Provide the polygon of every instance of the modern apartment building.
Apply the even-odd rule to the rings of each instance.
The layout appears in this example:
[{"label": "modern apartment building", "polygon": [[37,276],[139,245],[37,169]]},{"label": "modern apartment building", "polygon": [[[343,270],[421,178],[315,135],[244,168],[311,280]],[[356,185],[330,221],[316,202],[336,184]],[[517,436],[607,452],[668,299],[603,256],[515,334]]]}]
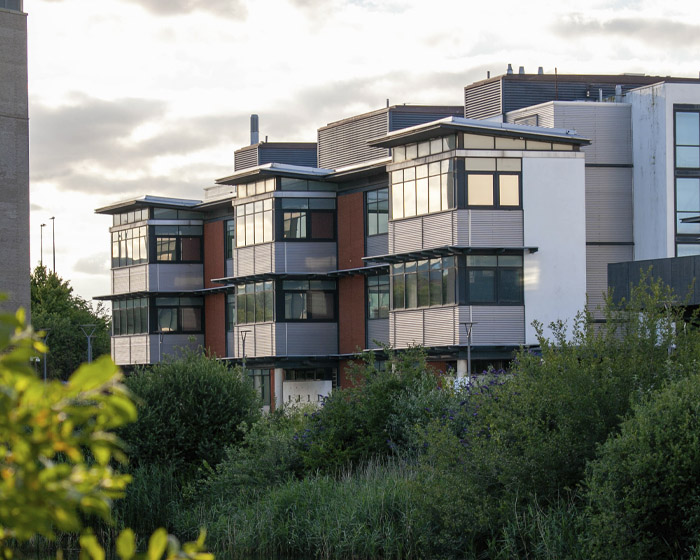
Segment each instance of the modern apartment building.
[{"label": "modern apartment building", "polygon": [[[673,152],[690,161],[700,144],[690,132],[674,133],[681,118],[684,132],[693,96],[700,102],[700,81],[633,76],[504,75],[465,87],[465,107],[392,106],[320,127],[316,143],[266,143],[252,136],[251,145],[236,151],[234,172],[205,190],[203,201],[144,196],[97,210],[112,215],[112,294],[114,316],[113,357],[121,366],[157,362],[179,345],[202,344],[222,359],[245,364],[269,405],[316,401],[333,387],[346,384],[346,364],[356,353],[388,345],[397,349],[422,344],[436,368],[466,374],[468,354],[475,368],[507,361],[518,347],[538,344],[532,323],[571,319],[589,300],[595,302],[607,285],[607,264],[659,249],[645,232],[637,232],[636,213],[652,209],[658,202],[637,200],[647,192],[667,201],[657,229],[666,231],[665,253],[694,246],[677,218],[693,200],[700,200],[700,186],[691,198],[686,169],[674,164]],[[658,144],[664,144],[665,166],[653,165]],[[665,96],[665,103],[644,101],[648,91]]]},{"label": "modern apartment building", "polygon": [[0,0],[0,225],[0,260],[3,264],[0,268],[0,290],[9,296],[5,302],[0,302],[0,309],[14,312],[20,306],[29,312],[30,304],[29,219],[28,99],[27,82],[27,23],[21,0]]}]

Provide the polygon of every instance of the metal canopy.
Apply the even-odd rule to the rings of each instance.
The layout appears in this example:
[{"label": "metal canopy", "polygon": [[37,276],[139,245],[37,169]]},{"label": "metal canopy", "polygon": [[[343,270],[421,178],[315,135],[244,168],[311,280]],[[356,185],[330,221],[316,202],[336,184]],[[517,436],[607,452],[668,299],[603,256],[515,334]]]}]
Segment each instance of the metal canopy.
[{"label": "metal canopy", "polygon": [[529,253],[534,253],[538,251],[538,247],[475,247],[453,246],[444,246],[435,248],[419,250],[402,253],[375,256],[363,257],[364,262],[388,263],[389,264],[405,262],[422,259],[437,258],[446,256],[466,254],[483,254],[502,253],[514,251],[526,251]]}]

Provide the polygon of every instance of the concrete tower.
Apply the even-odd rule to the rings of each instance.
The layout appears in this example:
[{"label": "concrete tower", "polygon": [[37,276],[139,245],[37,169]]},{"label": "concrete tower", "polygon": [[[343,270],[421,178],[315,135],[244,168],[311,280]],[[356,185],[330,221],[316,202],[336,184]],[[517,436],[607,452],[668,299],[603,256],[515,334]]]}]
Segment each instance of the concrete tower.
[{"label": "concrete tower", "polygon": [[23,11],[22,0],[0,0],[0,244],[0,292],[8,293],[9,299],[0,305],[3,310],[13,311],[22,305],[29,313],[30,299],[29,214],[28,104],[27,51],[27,18]]}]

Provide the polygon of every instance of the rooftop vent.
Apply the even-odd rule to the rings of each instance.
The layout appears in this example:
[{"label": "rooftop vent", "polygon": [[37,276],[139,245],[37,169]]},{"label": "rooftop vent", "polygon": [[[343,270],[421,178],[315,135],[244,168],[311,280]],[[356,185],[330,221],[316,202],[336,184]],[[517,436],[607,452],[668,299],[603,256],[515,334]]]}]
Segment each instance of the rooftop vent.
[{"label": "rooftop vent", "polygon": [[250,139],[251,145],[255,145],[255,144],[259,143],[259,119],[257,114],[252,114],[250,118]]},{"label": "rooftop vent", "polygon": [[513,69],[511,64],[509,62],[506,73],[509,75],[512,75],[513,73]]}]

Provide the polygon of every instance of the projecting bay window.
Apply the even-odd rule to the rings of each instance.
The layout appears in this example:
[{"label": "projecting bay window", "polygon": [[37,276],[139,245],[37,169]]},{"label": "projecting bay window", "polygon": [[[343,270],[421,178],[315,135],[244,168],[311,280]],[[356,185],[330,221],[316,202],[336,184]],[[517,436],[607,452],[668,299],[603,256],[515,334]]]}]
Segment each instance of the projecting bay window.
[{"label": "projecting bay window", "polygon": [[155,297],[157,332],[171,334],[180,333],[202,333],[203,298],[199,297]]},{"label": "projecting bay window", "polygon": [[336,203],[334,198],[282,198],[280,202],[282,221],[282,239],[289,240],[330,241],[335,239],[335,213]]},{"label": "projecting bay window", "polygon": [[467,255],[466,259],[468,283],[467,296],[470,305],[518,305],[523,303],[522,287],[523,283],[523,262],[522,255]]},{"label": "projecting bay window", "polygon": [[453,166],[452,160],[447,159],[441,161],[405,168],[391,173],[392,212],[392,219],[399,219],[443,211],[454,207]]},{"label": "projecting bay window", "polygon": [[147,238],[147,226],[141,226],[124,230],[112,232],[112,268],[123,267],[148,263]]},{"label": "projecting bay window", "polygon": [[442,257],[392,265],[391,278],[394,310],[447,305],[453,305],[457,302],[456,293],[456,266],[455,257]]},{"label": "projecting bay window", "polygon": [[388,225],[389,205],[388,201],[389,195],[389,188],[377,189],[379,190],[369,191],[366,194],[366,213],[367,235],[370,236],[384,234],[388,233]]},{"label": "projecting bay window", "polygon": [[267,199],[240,205],[236,207],[236,224],[235,237],[236,247],[243,247],[273,241],[273,213],[272,198]]},{"label": "projecting bay window", "polygon": [[282,284],[284,321],[336,321],[336,302],[337,286],[335,280],[283,280]]},{"label": "projecting bay window", "polygon": [[155,238],[155,250],[157,262],[181,263],[197,263],[202,262],[202,226],[168,225],[164,226],[154,226],[153,230]]},{"label": "projecting bay window", "polygon": [[[272,281],[242,284],[236,286],[236,323],[241,324],[271,322],[274,318],[274,286]],[[233,324],[230,329],[232,331]]]},{"label": "projecting bay window", "polygon": [[367,278],[367,300],[368,304],[367,319],[385,319],[389,317],[390,297],[389,275],[380,275],[378,276],[371,276]]},{"label": "projecting bay window", "polygon": [[148,314],[148,298],[133,298],[135,299],[118,300],[112,301],[112,334],[115,336],[148,333],[149,329]]},{"label": "projecting bay window", "polygon": [[466,173],[467,207],[500,208],[521,208],[520,173],[513,173],[470,171]]}]

